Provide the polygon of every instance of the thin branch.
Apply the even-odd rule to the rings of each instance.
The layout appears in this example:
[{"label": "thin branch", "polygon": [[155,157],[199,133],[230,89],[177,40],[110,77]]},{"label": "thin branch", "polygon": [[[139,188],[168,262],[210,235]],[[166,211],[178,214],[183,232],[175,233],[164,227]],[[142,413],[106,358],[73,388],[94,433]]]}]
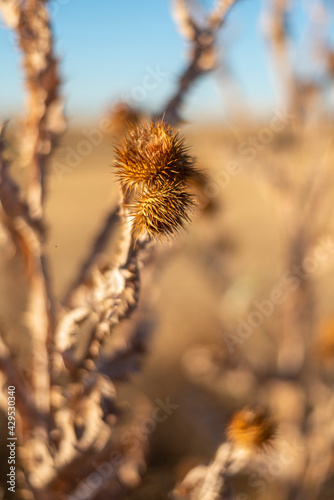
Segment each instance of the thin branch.
[{"label": "thin branch", "polygon": [[289,55],[289,50],[288,46],[289,40],[289,33],[287,20],[290,8],[290,4],[289,0],[272,0],[264,5],[266,10],[263,16],[263,21],[262,25],[264,34],[268,41],[278,80],[281,85],[279,92],[279,96],[283,96],[285,103],[291,109],[295,109],[296,105],[297,92],[296,85],[296,81]]},{"label": "thin branch", "polygon": [[[48,12],[46,8],[47,1],[33,0],[26,2],[18,2],[14,0],[0,0],[0,9],[9,27],[16,31],[18,45],[22,52],[28,94],[27,115],[23,136],[23,163],[29,167],[29,180],[27,202],[22,202],[13,183],[10,183],[8,175],[2,178],[2,192],[1,202],[6,213],[8,226],[17,233],[24,243],[32,264],[30,276],[31,284],[29,296],[27,316],[30,324],[33,346],[33,357],[40,353],[39,359],[44,361],[31,364],[37,394],[40,388],[39,404],[44,404],[46,409],[49,404],[47,384],[48,384],[53,347],[53,337],[55,326],[56,304],[52,292],[44,246],[43,204],[45,197],[45,182],[48,159],[56,144],[59,134],[63,132],[65,124],[62,114],[63,103],[58,91],[60,82],[57,59],[54,54],[52,32]],[[44,345],[45,352],[41,353]]]},{"label": "thin branch", "polygon": [[27,320],[30,328],[33,347],[31,365],[31,378],[37,405],[41,411],[47,411],[50,403],[49,386],[49,361],[48,352],[50,355],[52,348],[52,342],[50,326],[48,328],[48,315],[50,308],[49,296],[47,291],[49,286],[44,274],[44,261],[41,252],[41,245],[40,234],[32,223],[25,204],[21,201],[19,188],[9,175],[9,162],[4,159],[5,142],[4,137],[4,128],[2,128],[0,139],[0,213],[2,222],[12,237],[14,243],[26,263],[27,271],[26,275],[30,283]]},{"label": "thin branch", "polygon": [[[56,337],[58,351],[62,353],[67,367],[74,377],[80,368],[91,366],[89,362],[99,357],[100,348],[105,338],[120,321],[130,316],[138,304],[140,284],[139,275],[140,260],[144,249],[148,246],[149,241],[145,240],[136,242],[132,233],[132,225],[128,216],[124,213],[118,250],[114,259],[110,266],[100,270],[96,269],[92,274],[92,284],[86,288],[86,292],[83,296],[80,305],[65,314],[59,324]],[[83,330],[88,334],[88,340],[86,348],[80,357],[80,361],[74,359],[74,351]]]},{"label": "thin branch", "polygon": [[176,487],[171,496],[172,500],[232,500],[233,497],[231,488],[228,481],[229,477],[237,474],[240,470],[246,466],[249,460],[249,453],[245,451],[234,448],[232,444],[228,442],[224,442],[219,447],[214,458],[208,466],[200,465],[189,471],[181,483]]},{"label": "thin branch", "polygon": [[198,29],[197,24],[191,15],[191,13],[188,2],[185,0],[178,0],[173,2],[173,15],[180,32],[183,36],[189,40],[193,40]]},{"label": "thin branch", "polygon": [[191,47],[189,55],[189,63],[178,81],[178,86],[177,90],[166,105],[160,116],[164,116],[168,123],[175,124],[181,120],[181,109],[187,94],[196,81],[202,76],[215,69],[217,63],[216,48],[216,44],[217,32],[222,25],[231,7],[235,4],[236,0],[226,0],[218,3],[215,9],[208,17],[204,27],[199,26],[194,20],[192,16],[188,5],[185,0],[175,0],[174,5],[174,14],[182,35],[186,37],[191,43]]},{"label": "thin branch", "polygon": [[228,13],[235,4],[237,0],[217,0],[216,6],[214,8],[212,12],[208,17],[208,26],[213,30],[219,29],[222,25]]}]

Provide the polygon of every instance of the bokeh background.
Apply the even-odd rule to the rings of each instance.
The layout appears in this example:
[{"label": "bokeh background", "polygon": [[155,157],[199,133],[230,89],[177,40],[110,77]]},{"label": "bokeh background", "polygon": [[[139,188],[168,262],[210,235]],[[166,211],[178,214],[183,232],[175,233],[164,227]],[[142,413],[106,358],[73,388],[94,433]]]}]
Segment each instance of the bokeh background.
[{"label": "bokeh background", "polygon": [[[305,0],[287,2],[284,26],[285,63],[296,93],[291,92],[266,32],[275,1],[241,0],[236,3],[219,33],[217,44],[218,68],[197,80],[186,97],[179,126],[208,180],[196,188],[200,207],[187,231],[181,234],[173,245],[158,246],[148,271],[143,270],[143,298],[135,319],[153,330],[140,370],[118,386],[124,406],[136,410],[136,398],[142,393],[152,402],[168,399],[179,407],[147,437],[152,445],[142,485],[127,498],[162,500],[192,466],[210,459],[223,437],[230,414],[244,406],[260,403],[270,408],[280,423],[279,439],[289,447],[291,461],[272,471],[262,463],[259,475],[262,487],[247,473],[234,480],[237,499],[331,500],[334,492],[334,399],[333,395],[334,321],[334,226],[332,214],[333,160],[334,7],[331,1]],[[56,295],[62,298],[110,206],[117,201],[118,186],[113,171],[113,143],[123,132],[126,120],[158,114],[174,92],[188,60],[189,44],[177,31],[169,1],[112,1],[62,0],[51,2],[55,33],[56,51],[60,58],[68,128],[50,161],[49,185],[46,211],[49,233],[47,247],[51,260],[51,269]],[[9,129],[13,140],[14,174],[22,184],[26,176],[14,144],[25,103],[21,58],[10,30],[0,29],[0,120],[11,118]],[[20,299],[3,279],[0,284],[1,316],[11,333],[18,357],[24,358],[25,344],[17,334],[15,311]],[[199,24],[214,2],[202,0],[191,5]],[[279,287],[284,299],[250,319]],[[303,274],[296,289],[285,278],[298,265]],[[127,104],[128,113],[119,113],[119,102]],[[112,125],[106,131],[101,124],[106,117]],[[246,335],[240,335],[240,324],[246,325]],[[325,258],[317,258],[319,248],[324,250]]]}]

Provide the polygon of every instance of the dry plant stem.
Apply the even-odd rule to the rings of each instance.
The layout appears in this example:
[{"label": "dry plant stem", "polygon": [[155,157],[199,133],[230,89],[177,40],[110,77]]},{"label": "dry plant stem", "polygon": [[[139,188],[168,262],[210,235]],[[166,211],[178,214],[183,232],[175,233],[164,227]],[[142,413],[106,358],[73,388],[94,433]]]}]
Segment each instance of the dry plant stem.
[{"label": "dry plant stem", "polygon": [[[135,246],[132,235],[130,219],[123,214],[123,221],[117,254],[112,264],[108,268],[101,272],[97,270],[93,274],[93,283],[87,310],[83,303],[84,313],[84,319],[76,323],[76,317],[80,318],[80,307],[68,312],[70,321],[64,323],[60,326],[61,350],[63,345],[68,346],[63,354],[65,358],[66,365],[70,370],[73,383],[73,388],[77,387],[68,403],[73,410],[77,409],[82,397],[92,400],[93,394],[99,391],[99,383],[107,381],[97,372],[95,363],[90,363],[98,358],[100,345],[103,341],[106,334],[122,319],[130,314],[137,304],[139,289],[138,266],[139,250],[147,244],[141,243]],[[71,349],[73,345],[70,340],[72,329],[76,324],[79,328],[79,333],[83,321],[88,319],[91,321],[90,338],[85,352],[78,365],[71,356]],[[59,471],[59,477],[64,477],[77,468],[78,455],[74,454],[72,459]],[[94,440],[101,436],[101,432],[97,426],[98,420],[87,425],[93,429],[97,429],[97,433],[93,432],[88,439],[88,443],[94,444]],[[110,437],[110,441],[107,447],[113,445]],[[89,449],[86,444],[85,449]]]},{"label": "dry plant stem", "polygon": [[46,162],[54,147],[58,136],[64,129],[64,120],[62,116],[62,101],[58,94],[59,81],[57,60],[53,52],[53,40],[46,3],[39,0],[31,0],[19,3],[13,0],[1,0],[0,8],[8,25],[16,31],[18,44],[24,56],[24,65],[28,95],[28,113],[25,125],[25,138],[23,163],[28,166],[30,175],[25,217],[15,219],[11,217],[10,223],[25,242],[32,262],[31,283],[28,310],[28,319],[32,333],[33,353],[32,367],[33,383],[36,393],[44,395],[39,397],[39,403],[46,411],[49,405],[48,395],[49,364],[47,360],[51,357],[53,349],[53,334],[55,326],[55,304],[51,290],[47,261],[44,248],[43,213],[43,205],[45,193]]},{"label": "dry plant stem", "polygon": [[[98,499],[122,498],[129,488],[127,486],[125,481],[121,479],[124,469],[131,473],[132,479],[139,480],[140,475],[144,468],[145,459],[148,443],[147,436],[143,435],[138,448],[131,454],[129,454],[122,443],[122,433],[120,432],[115,434],[113,427],[109,428],[109,436],[103,448],[94,452],[94,461],[91,460],[91,452],[87,451],[81,456],[78,455],[74,460],[65,464],[63,468],[59,469],[56,478],[46,486],[46,491],[57,491],[60,485],[66,485],[67,493],[79,497],[81,493],[79,478],[83,478],[83,480],[96,470],[97,466],[104,463],[109,463],[111,453],[114,451],[122,453],[123,459],[113,463],[113,469],[111,474],[104,475],[95,487],[91,488],[89,495],[85,498],[93,500]],[[149,406],[131,422],[133,429],[135,426],[138,432],[142,424],[153,409]],[[57,495],[54,499],[58,500]]]},{"label": "dry plant stem", "polygon": [[211,29],[217,29],[222,25],[225,18],[228,12],[232,7],[236,1],[237,0],[217,0],[216,6],[214,8],[212,12],[209,16],[208,19],[208,23]]},{"label": "dry plant stem", "polygon": [[186,0],[175,0],[174,5],[175,18],[184,37],[190,42],[191,46],[189,57],[189,63],[178,82],[178,89],[166,105],[163,114],[167,122],[173,125],[180,121],[182,105],[187,94],[198,78],[211,71],[216,67],[216,61],[215,46],[217,33],[230,9],[236,2],[236,0],[228,0],[218,1],[216,6],[211,14],[207,18],[205,27],[199,26],[193,18]]},{"label": "dry plant stem", "polygon": [[[106,335],[110,333],[114,325],[130,315],[137,305],[139,296],[139,267],[141,250],[147,247],[148,240],[135,242],[132,232],[132,223],[122,204],[118,215],[122,217],[121,233],[119,238],[118,247],[114,260],[110,266],[102,271],[96,269],[92,274],[93,285],[87,289],[87,296],[79,306],[65,314],[61,322],[57,333],[58,345],[58,350],[63,353],[65,362],[75,378],[79,368],[86,366],[89,361],[98,358],[100,347]],[[88,323],[90,332],[87,346],[79,363],[74,360],[73,349],[76,344],[76,339],[72,340],[73,331],[84,322]]]},{"label": "dry plant stem", "polygon": [[[39,456],[42,449],[42,455],[46,456],[50,453],[47,448],[48,434],[53,425],[52,415],[50,411],[51,403],[50,392],[49,353],[46,334],[47,330],[47,313],[45,306],[43,289],[44,279],[38,252],[39,242],[37,231],[26,211],[27,205],[20,200],[18,187],[8,174],[9,163],[3,160],[4,143],[3,129],[0,138],[0,211],[1,221],[26,264],[25,274],[30,288],[29,303],[34,305],[33,310],[35,315],[29,318],[31,330],[31,342],[33,346],[33,351],[31,356],[29,376],[25,385],[9,351],[2,343],[2,366],[10,382],[14,379],[19,401],[17,408],[23,424],[22,428],[21,443],[30,457]],[[29,469],[34,462],[29,458],[23,458],[22,462]]]},{"label": "dry plant stem", "polygon": [[181,116],[180,112],[184,101],[188,92],[198,78],[212,69],[201,69],[199,62],[203,53],[211,48],[212,48],[212,39],[209,44],[203,44],[197,43],[191,60],[188,66],[178,81],[178,89],[174,95],[167,104],[164,112],[166,121],[171,124],[176,124],[181,120]]},{"label": "dry plant stem", "polygon": [[[56,61],[52,54],[52,37],[45,3],[36,1],[18,3],[11,0],[7,2],[0,1],[0,7],[10,27],[16,30],[19,45],[24,54],[24,64],[29,95],[28,117],[24,136],[27,140],[24,162],[29,168],[30,178],[27,203],[21,200],[19,188],[9,175],[9,162],[3,161],[4,142],[2,130],[1,139],[1,180],[0,185],[1,219],[26,265],[25,275],[29,286],[28,303],[26,316],[31,335],[31,356],[28,383],[26,387],[17,380],[16,390],[28,393],[19,398],[28,404],[18,404],[18,409],[26,428],[30,426],[30,432],[23,434],[21,444],[25,454],[21,457],[24,468],[28,473],[26,483],[38,484],[40,480],[36,462],[38,460],[41,475],[52,473],[52,459],[49,448],[48,434],[53,425],[53,416],[51,412],[50,371],[53,350],[54,306],[48,276],[46,259],[44,253],[43,201],[44,197],[45,166],[46,160],[54,145],[56,136],[63,128],[64,123],[61,114],[61,103],[57,96],[58,81]],[[18,372],[14,371],[8,356],[2,360],[4,368],[11,369],[9,377],[19,376]],[[36,479],[33,475],[36,468]],[[31,491],[36,486],[30,486]]]},{"label": "dry plant stem", "polygon": [[48,412],[50,404],[49,354],[50,350],[50,339],[47,335],[48,329],[48,321],[46,303],[45,283],[41,258],[39,236],[26,210],[27,206],[20,200],[18,187],[9,176],[9,163],[3,160],[4,145],[3,128],[0,137],[0,212],[1,220],[8,232],[12,237],[13,241],[26,263],[26,272],[30,285],[30,292],[29,301],[30,307],[28,320],[31,328],[33,349],[31,364],[31,385],[34,391],[35,403],[41,412]]},{"label": "dry plant stem", "polygon": [[246,450],[238,450],[229,442],[224,442],[218,449],[214,458],[210,464],[206,466],[197,466],[188,473],[182,482],[172,493],[173,500],[233,500],[232,491],[228,483],[228,477],[237,474],[241,469],[247,465],[250,455]]},{"label": "dry plant stem", "polygon": [[[42,222],[43,218],[43,208],[46,189],[47,161],[56,144],[58,136],[64,129],[64,120],[62,114],[62,101],[58,94],[59,81],[58,62],[53,52],[53,41],[49,17],[46,7],[47,2],[42,2],[38,0],[30,0],[25,6],[21,6],[19,22],[17,27],[18,43],[24,55],[24,64],[28,94],[28,114],[25,127],[27,136],[26,153],[24,161],[29,166],[30,179],[28,190],[28,203],[30,216]],[[52,349],[51,345],[55,322],[55,304],[51,289],[47,261],[44,250],[44,235],[41,233],[38,248],[36,244],[36,257],[38,251],[40,260],[41,276],[45,279],[40,284],[40,289],[32,303],[32,309],[36,300],[42,302],[42,295],[44,295],[45,308],[48,312],[48,320],[49,348]]]},{"label": "dry plant stem", "polygon": [[45,196],[45,182],[47,171],[46,163],[55,145],[59,135],[64,129],[64,120],[62,114],[63,103],[58,91],[60,81],[59,77],[58,62],[53,52],[53,40],[49,17],[46,7],[48,1],[30,0],[21,3],[19,16],[16,28],[19,46],[24,55],[24,64],[28,94],[28,113],[26,125],[27,141],[25,162],[29,167],[31,176],[28,197],[30,211],[35,218],[43,218],[43,204]]},{"label": "dry plant stem", "polygon": [[295,79],[289,58],[288,49],[288,37],[286,21],[289,10],[289,0],[270,0],[269,11],[266,15],[265,35],[269,42],[277,76],[282,85],[278,92],[284,96],[284,100],[290,109],[296,110],[296,100],[297,96]]},{"label": "dry plant stem", "polygon": [[196,496],[196,499],[201,500],[217,500],[222,499],[226,500],[231,497],[228,491],[225,477],[229,464],[231,450],[221,447],[218,450],[213,462],[208,468],[208,470],[203,482]]}]

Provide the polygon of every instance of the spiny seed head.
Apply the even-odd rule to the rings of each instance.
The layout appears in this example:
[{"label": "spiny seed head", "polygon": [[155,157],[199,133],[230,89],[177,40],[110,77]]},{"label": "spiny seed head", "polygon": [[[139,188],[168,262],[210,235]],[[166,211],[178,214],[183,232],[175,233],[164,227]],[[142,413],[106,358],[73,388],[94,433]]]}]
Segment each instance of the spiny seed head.
[{"label": "spiny seed head", "polygon": [[116,147],[116,159],[115,164],[118,176],[125,192],[132,189],[138,189],[143,183],[146,187],[157,186],[162,186],[167,182],[187,182],[198,174],[194,166],[194,158],[190,155],[184,140],[175,129],[159,120],[147,122],[128,129],[128,133],[119,143]]},{"label": "spiny seed head", "polygon": [[130,128],[127,134],[116,148],[116,171],[124,192],[127,206],[133,222],[132,226],[134,237],[139,238],[146,235],[154,239],[170,238],[190,221],[190,214],[195,204],[192,196],[188,193],[189,182],[201,176],[194,166],[194,161],[178,132],[162,121],[156,120]]},{"label": "spiny seed head", "polygon": [[191,195],[184,190],[180,185],[167,183],[163,186],[154,186],[144,189],[135,196],[133,203],[130,207],[130,211],[133,221],[133,233],[137,239],[147,234],[153,239],[170,238],[181,229],[183,228],[186,223],[190,222],[190,213],[194,207],[194,203]]},{"label": "spiny seed head", "polygon": [[272,443],[276,435],[277,429],[277,423],[267,412],[260,408],[254,410],[247,407],[233,415],[227,430],[227,437],[232,443],[240,448],[247,449],[251,451],[257,451],[261,450]]}]

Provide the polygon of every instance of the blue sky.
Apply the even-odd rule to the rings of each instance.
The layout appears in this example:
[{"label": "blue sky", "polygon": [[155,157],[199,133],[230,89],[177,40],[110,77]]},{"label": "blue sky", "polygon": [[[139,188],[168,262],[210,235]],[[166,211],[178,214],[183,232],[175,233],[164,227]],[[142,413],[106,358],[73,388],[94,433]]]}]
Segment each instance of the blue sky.
[{"label": "blue sky", "polygon": [[[67,113],[70,118],[83,117],[100,117],[111,103],[121,96],[128,97],[135,94],[130,100],[135,104],[158,112],[173,91],[177,77],[184,66],[187,46],[184,40],[177,31],[170,12],[170,1],[163,0],[53,0],[51,7],[53,14],[57,54],[62,58],[62,73]],[[259,19],[264,0],[240,0],[230,13],[225,29],[220,36],[222,49],[228,53],[228,62],[238,80],[242,92],[253,109],[263,112],[274,107],[275,87],[268,63],[267,51],[259,26]],[[0,36],[1,99],[0,104],[0,117],[7,117],[21,109],[24,97],[22,75],[20,71],[20,55],[16,50],[12,34],[1,25]],[[185,109],[185,117],[190,118],[205,114],[223,118],[225,110],[221,92],[216,76],[212,74],[198,82],[188,98]],[[313,0],[300,0],[295,7],[291,29],[298,43],[294,57],[297,65],[301,66],[308,26],[308,9]],[[142,93],[138,87],[142,87],[147,73],[158,68],[164,74],[153,89]],[[203,7],[208,9],[213,4],[210,0],[201,0]],[[138,102],[137,94],[143,100]]]}]

